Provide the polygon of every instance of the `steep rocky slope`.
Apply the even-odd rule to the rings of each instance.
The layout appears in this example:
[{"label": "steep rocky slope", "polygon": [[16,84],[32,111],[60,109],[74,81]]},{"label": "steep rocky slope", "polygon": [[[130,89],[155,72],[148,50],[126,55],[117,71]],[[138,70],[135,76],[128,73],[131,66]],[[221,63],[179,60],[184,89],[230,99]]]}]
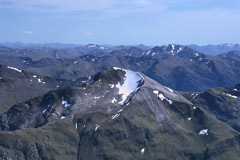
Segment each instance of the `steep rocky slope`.
[{"label": "steep rocky slope", "polygon": [[222,87],[211,89],[208,90],[200,93],[183,93],[184,96],[190,101],[196,105],[199,106],[220,120],[226,123],[232,127],[236,130],[240,132],[240,84],[230,87]]},{"label": "steep rocky slope", "polygon": [[48,91],[57,89],[61,88],[65,88],[72,85],[73,82],[69,80],[57,79],[39,75],[36,75],[20,69],[9,66],[6,66],[0,65],[0,113],[2,113],[6,111],[13,105],[17,103],[22,102],[34,97],[42,95],[48,92]]}]

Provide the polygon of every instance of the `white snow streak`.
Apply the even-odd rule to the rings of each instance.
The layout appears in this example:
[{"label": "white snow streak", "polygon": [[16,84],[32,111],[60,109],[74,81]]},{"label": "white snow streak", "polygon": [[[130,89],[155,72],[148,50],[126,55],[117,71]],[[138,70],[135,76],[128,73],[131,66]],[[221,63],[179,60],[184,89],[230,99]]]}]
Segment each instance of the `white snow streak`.
[{"label": "white snow streak", "polygon": [[120,116],[120,113],[118,113],[114,115],[113,114],[112,119],[114,119]]},{"label": "white snow streak", "polygon": [[97,124],[94,130],[95,130],[96,133],[97,129],[101,126]]},{"label": "white snow streak", "polygon": [[7,68],[14,70],[18,72],[22,72],[22,70],[18,69],[13,67],[7,66]]},{"label": "white snow streak", "polygon": [[226,93],[222,93],[225,95],[232,98],[237,99],[239,97]]}]

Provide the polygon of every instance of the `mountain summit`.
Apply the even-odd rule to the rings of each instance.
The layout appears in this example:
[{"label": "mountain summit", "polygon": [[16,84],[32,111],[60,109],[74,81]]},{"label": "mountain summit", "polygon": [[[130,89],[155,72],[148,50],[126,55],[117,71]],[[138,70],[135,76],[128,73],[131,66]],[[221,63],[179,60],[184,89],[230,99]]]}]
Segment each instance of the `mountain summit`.
[{"label": "mountain summit", "polygon": [[115,67],[99,73],[91,77],[81,86],[73,85],[73,87],[65,88],[51,91],[44,95],[13,106],[6,112],[0,116],[0,154],[0,158],[5,159],[84,159],[90,160],[101,159],[179,159],[191,159],[195,160],[206,159],[225,159],[229,157],[236,159],[240,156],[238,147],[239,143],[239,134],[231,128],[188,101],[179,93],[154,81],[141,73]]}]

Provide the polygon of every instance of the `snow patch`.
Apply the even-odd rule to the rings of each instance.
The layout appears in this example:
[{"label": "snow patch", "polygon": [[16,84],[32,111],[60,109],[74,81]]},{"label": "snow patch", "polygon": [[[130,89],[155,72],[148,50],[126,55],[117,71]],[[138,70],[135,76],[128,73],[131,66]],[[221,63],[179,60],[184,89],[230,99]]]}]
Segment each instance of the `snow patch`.
[{"label": "snow patch", "polygon": [[140,88],[140,84],[143,84],[144,80],[144,77],[141,75],[139,73],[128,70],[115,67],[112,68],[116,70],[121,70],[125,72],[125,76],[123,77],[124,81],[122,85],[121,86],[120,81],[116,86],[119,90],[119,94],[122,95],[122,101],[119,102],[119,104],[123,104],[127,99],[129,95]]},{"label": "snow patch", "polygon": [[153,93],[157,95],[159,94],[159,91],[157,90],[153,90]]},{"label": "snow patch", "polygon": [[98,48],[101,50],[104,50],[106,48],[102,46]]},{"label": "snow patch", "polygon": [[165,98],[166,102],[167,100],[169,104],[172,104],[173,102],[174,101],[167,99],[162,93],[157,96],[161,99],[162,102]]},{"label": "snow patch", "polygon": [[42,82],[41,79],[38,79],[38,82],[41,83]]},{"label": "snow patch", "polygon": [[98,99],[102,97],[100,96],[98,97],[94,97],[94,99]]},{"label": "snow patch", "polygon": [[116,103],[118,101],[114,98],[112,101],[112,103]]},{"label": "snow patch", "polygon": [[95,130],[96,133],[97,129],[101,126],[97,124],[94,130]]},{"label": "snow patch", "polygon": [[124,110],[122,109],[121,109],[117,112],[120,113]]},{"label": "snow patch", "polygon": [[64,116],[60,117],[61,120],[66,118],[64,117],[66,116]]},{"label": "snow patch", "polygon": [[47,111],[47,109],[45,109],[44,108],[43,113],[46,113]]},{"label": "snow patch", "polygon": [[145,148],[141,149],[141,154],[143,155],[145,151]]},{"label": "snow patch", "polygon": [[77,64],[78,62],[79,61],[75,61],[74,64]]},{"label": "snow patch", "polygon": [[208,129],[204,129],[200,131],[199,134],[200,135],[208,135]]},{"label": "snow patch", "polygon": [[[172,104],[173,102],[173,101],[167,98],[161,93],[157,90],[153,90],[153,93],[157,95],[157,97],[161,99],[161,101],[165,100],[168,101],[169,104]],[[171,90],[168,91],[172,92],[174,91],[169,88],[166,87],[166,88]]]},{"label": "snow patch", "polygon": [[26,104],[24,105],[28,108],[30,108],[29,104]]},{"label": "snow patch", "polygon": [[13,67],[7,66],[8,69],[10,69],[14,70],[18,72],[22,72],[22,70],[18,69]]},{"label": "snow patch", "polygon": [[114,84],[109,84],[110,88],[114,88]]},{"label": "snow patch", "polygon": [[189,117],[188,119],[190,122],[191,118],[191,117]]},{"label": "snow patch", "polygon": [[114,115],[113,114],[112,119],[114,119],[120,116],[120,113],[118,113]]},{"label": "snow patch", "polygon": [[149,51],[145,54],[147,55],[150,54],[151,51]]},{"label": "snow patch", "polygon": [[239,91],[236,89],[234,89],[234,91]]},{"label": "snow patch", "polygon": [[65,108],[69,107],[70,106],[72,105],[70,104],[66,101],[65,102],[64,97],[62,97],[62,105],[65,105]]}]

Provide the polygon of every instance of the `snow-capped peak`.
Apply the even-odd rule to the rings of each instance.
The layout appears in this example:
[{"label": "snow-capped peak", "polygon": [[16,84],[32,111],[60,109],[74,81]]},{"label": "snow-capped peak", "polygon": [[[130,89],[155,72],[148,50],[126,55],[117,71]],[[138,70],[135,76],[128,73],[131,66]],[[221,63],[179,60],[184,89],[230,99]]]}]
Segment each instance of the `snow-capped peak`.
[{"label": "snow-capped peak", "polygon": [[144,83],[144,77],[139,73],[132,71],[115,67],[112,68],[115,70],[121,70],[125,72],[124,80],[123,84],[118,83],[116,86],[119,90],[119,94],[122,95],[122,101],[119,102],[119,104],[123,104],[127,99],[130,94],[139,89],[140,85]]}]

